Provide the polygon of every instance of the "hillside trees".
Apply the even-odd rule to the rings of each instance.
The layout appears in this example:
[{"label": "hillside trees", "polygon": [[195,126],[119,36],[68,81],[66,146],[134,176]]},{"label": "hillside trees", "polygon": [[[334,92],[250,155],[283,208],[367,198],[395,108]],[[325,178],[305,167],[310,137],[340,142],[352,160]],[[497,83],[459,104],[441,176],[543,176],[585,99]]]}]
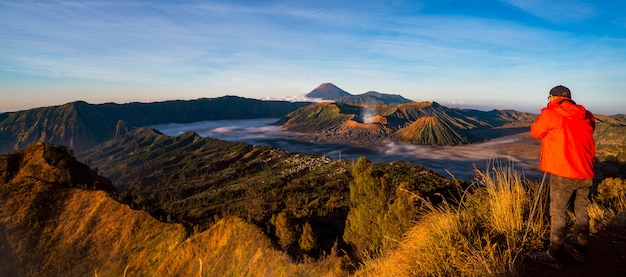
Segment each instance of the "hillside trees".
[{"label": "hillside trees", "polygon": [[303,226],[302,229],[302,233],[298,242],[299,242],[300,247],[302,250],[309,251],[313,250],[317,245],[316,235],[315,234],[312,227],[309,223],[310,222],[306,222]]},{"label": "hillside trees", "polygon": [[415,204],[416,195],[407,190],[408,182],[393,183],[388,174],[380,170],[375,170],[372,163],[361,157],[352,169],[353,181],[350,185],[350,195],[351,205],[346,221],[346,225],[343,237],[345,242],[354,248],[356,257],[364,258],[373,254],[393,248],[400,239],[402,235],[410,226],[417,216],[418,208]]},{"label": "hillside trees", "polygon": [[292,224],[290,219],[287,213],[283,211],[276,215],[272,217],[271,222],[275,227],[276,236],[278,237],[279,243],[283,249],[287,250],[291,244],[297,240],[297,234],[295,228]]},{"label": "hillside trees", "polygon": [[283,211],[271,217],[270,223],[275,227],[275,235],[278,237],[279,243],[284,250],[286,250],[292,246],[296,242],[300,249],[306,251],[311,251],[317,247],[317,240],[316,235],[310,223],[306,222],[301,226],[295,222],[287,212]]}]

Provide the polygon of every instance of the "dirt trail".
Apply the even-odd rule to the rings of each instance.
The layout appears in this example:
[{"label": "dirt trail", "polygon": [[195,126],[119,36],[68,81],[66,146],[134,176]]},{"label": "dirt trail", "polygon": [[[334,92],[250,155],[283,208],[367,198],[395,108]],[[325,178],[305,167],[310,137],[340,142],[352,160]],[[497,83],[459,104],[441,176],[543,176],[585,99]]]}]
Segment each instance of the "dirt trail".
[{"label": "dirt trail", "polygon": [[591,235],[588,251],[589,260],[585,263],[578,263],[565,254],[562,258],[564,268],[560,270],[553,269],[549,267],[527,259],[523,262],[520,276],[549,276],[564,277],[583,276],[622,277],[626,276],[626,233],[605,232],[601,232]]}]

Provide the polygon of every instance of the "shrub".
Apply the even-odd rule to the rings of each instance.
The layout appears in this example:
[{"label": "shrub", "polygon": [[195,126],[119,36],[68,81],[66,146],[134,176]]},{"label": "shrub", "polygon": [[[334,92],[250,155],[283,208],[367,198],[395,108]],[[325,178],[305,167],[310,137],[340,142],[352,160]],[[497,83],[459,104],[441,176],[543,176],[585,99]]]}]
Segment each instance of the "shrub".
[{"label": "shrub", "polygon": [[271,222],[275,227],[276,236],[279,238],[279,243],[283,249],[287,250],[289,246],[296,241],[296,233],[295,228],[291,224],[290,219],[286,212],[281,212],[277,215],[272,217]]},{"label": "shrub", "polygon": [[593,231],[607,227],[622,230],[626,229],[626,182],[620,178],[605,178],[598,186],[597,193],[593,199],[593,203],[589,206],[590,226]]},{"label": "shrub", "polygon": [[605,178],[599,185],[597,190],[597,194],[595,199],[606,208],[610,208],[618,210],[626,210],[626,183],[623,179],[619,178]]},{"label": "shrub", "polygon": [[417,216],[418,208],[415,204],[416,195],[407,190],[408,183],[404,182],[395,185],[389,181],[390,177],[383,172],[374,170],[372,163],[361,157],[356,163],[352,170],[353,181],[350,185],[350,210],[346,219],[346,225],[343,237],[345,241],[353,247],[358,258],[363,258],[395,248],[402,236],[413,224]]},{"label": "shrub", "polygon": [[302,233],[300,237],[299,242],[298,240],[301,249],[306,251],[310,251],[316,248],[317,246],[316,236],[309,222],[306,222],[303,226]]}]

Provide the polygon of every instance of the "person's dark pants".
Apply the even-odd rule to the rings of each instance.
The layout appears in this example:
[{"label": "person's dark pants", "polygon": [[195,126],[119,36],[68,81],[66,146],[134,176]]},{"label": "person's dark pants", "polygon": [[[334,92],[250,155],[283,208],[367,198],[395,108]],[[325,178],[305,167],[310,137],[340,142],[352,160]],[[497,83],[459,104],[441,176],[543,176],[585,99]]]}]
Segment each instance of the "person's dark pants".
[{"label": "person's dark pants", "polygon": [[588,245],[589,225],[589,218],[587,209],[589,205],[589,192],[593,182],[593,178],[585,179],[574,179],[551,175],[549,184],[550,188],[550,206],[549,210],[551,219],[550,240],[550,244],[549,249],[551,254],[559,254],[566,237],[567,231],[567,208],[569,201],[574,193],[576,193],[574,202],[575,228],[575,235],[579,245],[584,246]]}]

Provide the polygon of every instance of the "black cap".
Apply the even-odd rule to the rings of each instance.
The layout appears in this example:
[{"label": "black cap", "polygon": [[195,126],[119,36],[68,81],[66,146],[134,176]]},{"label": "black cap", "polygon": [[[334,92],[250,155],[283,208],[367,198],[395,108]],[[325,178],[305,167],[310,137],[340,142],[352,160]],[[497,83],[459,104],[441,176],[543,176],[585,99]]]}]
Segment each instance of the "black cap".
[{"label": "black cap", "polygon": [[571,94],[570,90],[566,87],[561,85],[558,85],[550,90],[550,95],[561,97],[564,97],[571,98]]}]

